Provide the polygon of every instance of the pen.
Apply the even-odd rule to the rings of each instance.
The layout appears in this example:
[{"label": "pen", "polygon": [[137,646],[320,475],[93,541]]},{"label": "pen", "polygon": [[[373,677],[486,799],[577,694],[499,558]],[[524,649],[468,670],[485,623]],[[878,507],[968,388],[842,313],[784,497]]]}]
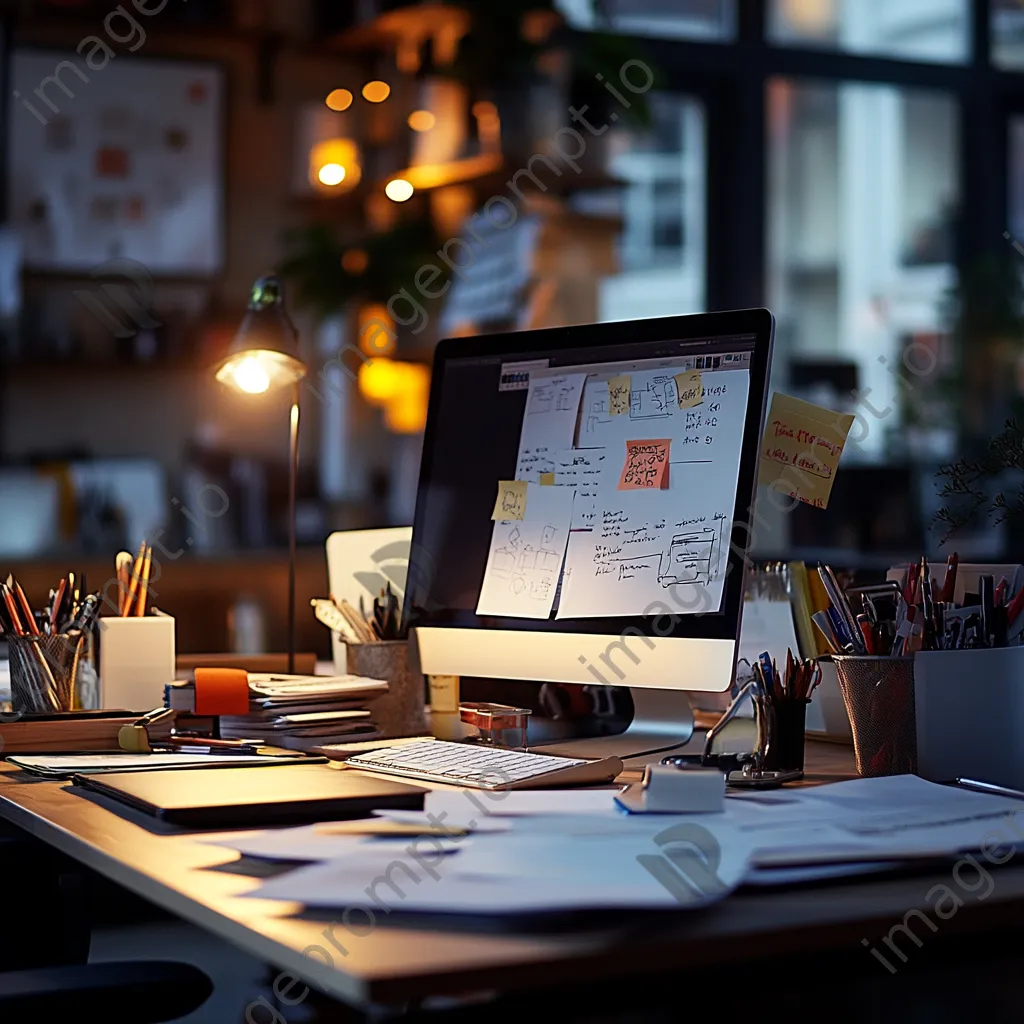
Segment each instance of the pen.
[{"label": "pen", "polygon": [[1024,792],[981,781],[964,778],[956,778],[954,781],[957,786],[979,792],[1008,797],[1016,799],[1024,799]]},{"label": "pen", "polygon": [[958,567],[958,552],[953,552],[947,560],[946,570],[941,591],[940,599],[948,604],[953,601],[954,597]]},{"label": "pen", "polygon": [[994,578],[990,575],[979,576],[979,586],[981,601],[981,639],[983,646],[991,647],[995,646],[994,625]]}]

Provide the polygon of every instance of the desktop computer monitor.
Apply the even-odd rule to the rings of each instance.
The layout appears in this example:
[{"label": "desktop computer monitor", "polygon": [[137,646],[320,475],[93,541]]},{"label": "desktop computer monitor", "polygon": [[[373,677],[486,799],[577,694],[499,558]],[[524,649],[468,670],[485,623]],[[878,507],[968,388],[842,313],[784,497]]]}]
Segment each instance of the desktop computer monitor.
[{"label": "desktop computer monitor", "polygon": [[726,691],[733,678],[743,599],[743,575],[774,331],[773,316],[758,309],[443,340],[436,349],[422,459],[404,609],[421,669],[427,674],[681,690]]}]

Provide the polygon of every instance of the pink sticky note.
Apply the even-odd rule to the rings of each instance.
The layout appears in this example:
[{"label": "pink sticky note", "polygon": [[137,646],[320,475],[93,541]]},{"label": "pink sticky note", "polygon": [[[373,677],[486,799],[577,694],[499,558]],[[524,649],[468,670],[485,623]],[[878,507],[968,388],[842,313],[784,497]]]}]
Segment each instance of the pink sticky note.
[{"label": "pink sticky note", "polygon": [[626,456],[617,490],[648,489],[667,489],[669,484],[669,461],[670,439],[652,439],[626,441]]}]

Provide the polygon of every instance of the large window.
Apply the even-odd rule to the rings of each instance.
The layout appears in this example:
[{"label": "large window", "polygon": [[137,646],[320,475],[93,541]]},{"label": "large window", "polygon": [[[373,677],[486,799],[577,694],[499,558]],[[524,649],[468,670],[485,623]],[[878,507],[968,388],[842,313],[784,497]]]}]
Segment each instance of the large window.
[{"label": "large window", "polygon": [[[955,278],[954,215],[960,199],[956,102],[947,95],[885,86],[772,79],[768,92],[769,122],[768,255],[769,301],[778,318],[777,379],[802,362],[830,359],[849,363],[856,369],[856,386],[880,409],[899,406],[899,384],[891,369],[899,365],[902,339],[940,332],[943,302]],[[883,429],[872,431],[862,445],[872,454],[887,454],[898,417],[890,416]]]},{"label": "large window", "polygon": [[830,47],[849,52],[923,61],[955,63],[967,61],[970,50],[969,17],[969,0],[770,0],[769,38],[776,43]]},{"label": "large window", "polygon": [[705,260],[706,174],[705,119],[703,107],[691,98],[675,94],[653,94],[650,99],[652,125],[648,129],[617,128],[609,132],[607,172],[619,182],[615,210],[622,222],[618,252],[619,274],[603,279],[599,291],[599,314],[602,321],[697,312],[705,309]]},{"label": "large window", "polygon": [[604,24],[618,32],[657,38],[668,37],[722,41],[730,39],[735,30],[736,0],[602,0],[598,5],[592,0],[558,0],[557,5],[575,27],[592,30],[603,16]]}]

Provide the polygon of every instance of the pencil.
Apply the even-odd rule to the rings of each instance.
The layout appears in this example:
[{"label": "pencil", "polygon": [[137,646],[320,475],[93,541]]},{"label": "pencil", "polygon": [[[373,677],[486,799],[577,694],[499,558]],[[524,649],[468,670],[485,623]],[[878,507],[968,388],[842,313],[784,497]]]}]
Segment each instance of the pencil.
[{"label": "pencil", "polygon": [[34,614],[25,594],[19,583],[15,581],[13,586],[24,615],[27,629],[29,634],[34,635],[40,635],[40,631],[35,621]]},{"label": "pencil", "polygon": [[6,605],[14,634],[18,636],[25,636],[24,628],[21,626],[20,619],[13,595],[9,587],[5,584],[0,586],[5,604]]},{"label": "pencil", "polygon": [[121,613],[122,617],[126,617],[130,615],[139,582],[141,577],[146,547],[145,541],[143,541],[140,547],[132,567],[128,593],[125,602],[124,607]]},{"label": "pencil", "polygon": [[146,612],[146,605],[151,568],[152,554],[152,548],[148,545],[146,548],[142,570],[142,576],[135,613],[136,617],[144,617]]}]

